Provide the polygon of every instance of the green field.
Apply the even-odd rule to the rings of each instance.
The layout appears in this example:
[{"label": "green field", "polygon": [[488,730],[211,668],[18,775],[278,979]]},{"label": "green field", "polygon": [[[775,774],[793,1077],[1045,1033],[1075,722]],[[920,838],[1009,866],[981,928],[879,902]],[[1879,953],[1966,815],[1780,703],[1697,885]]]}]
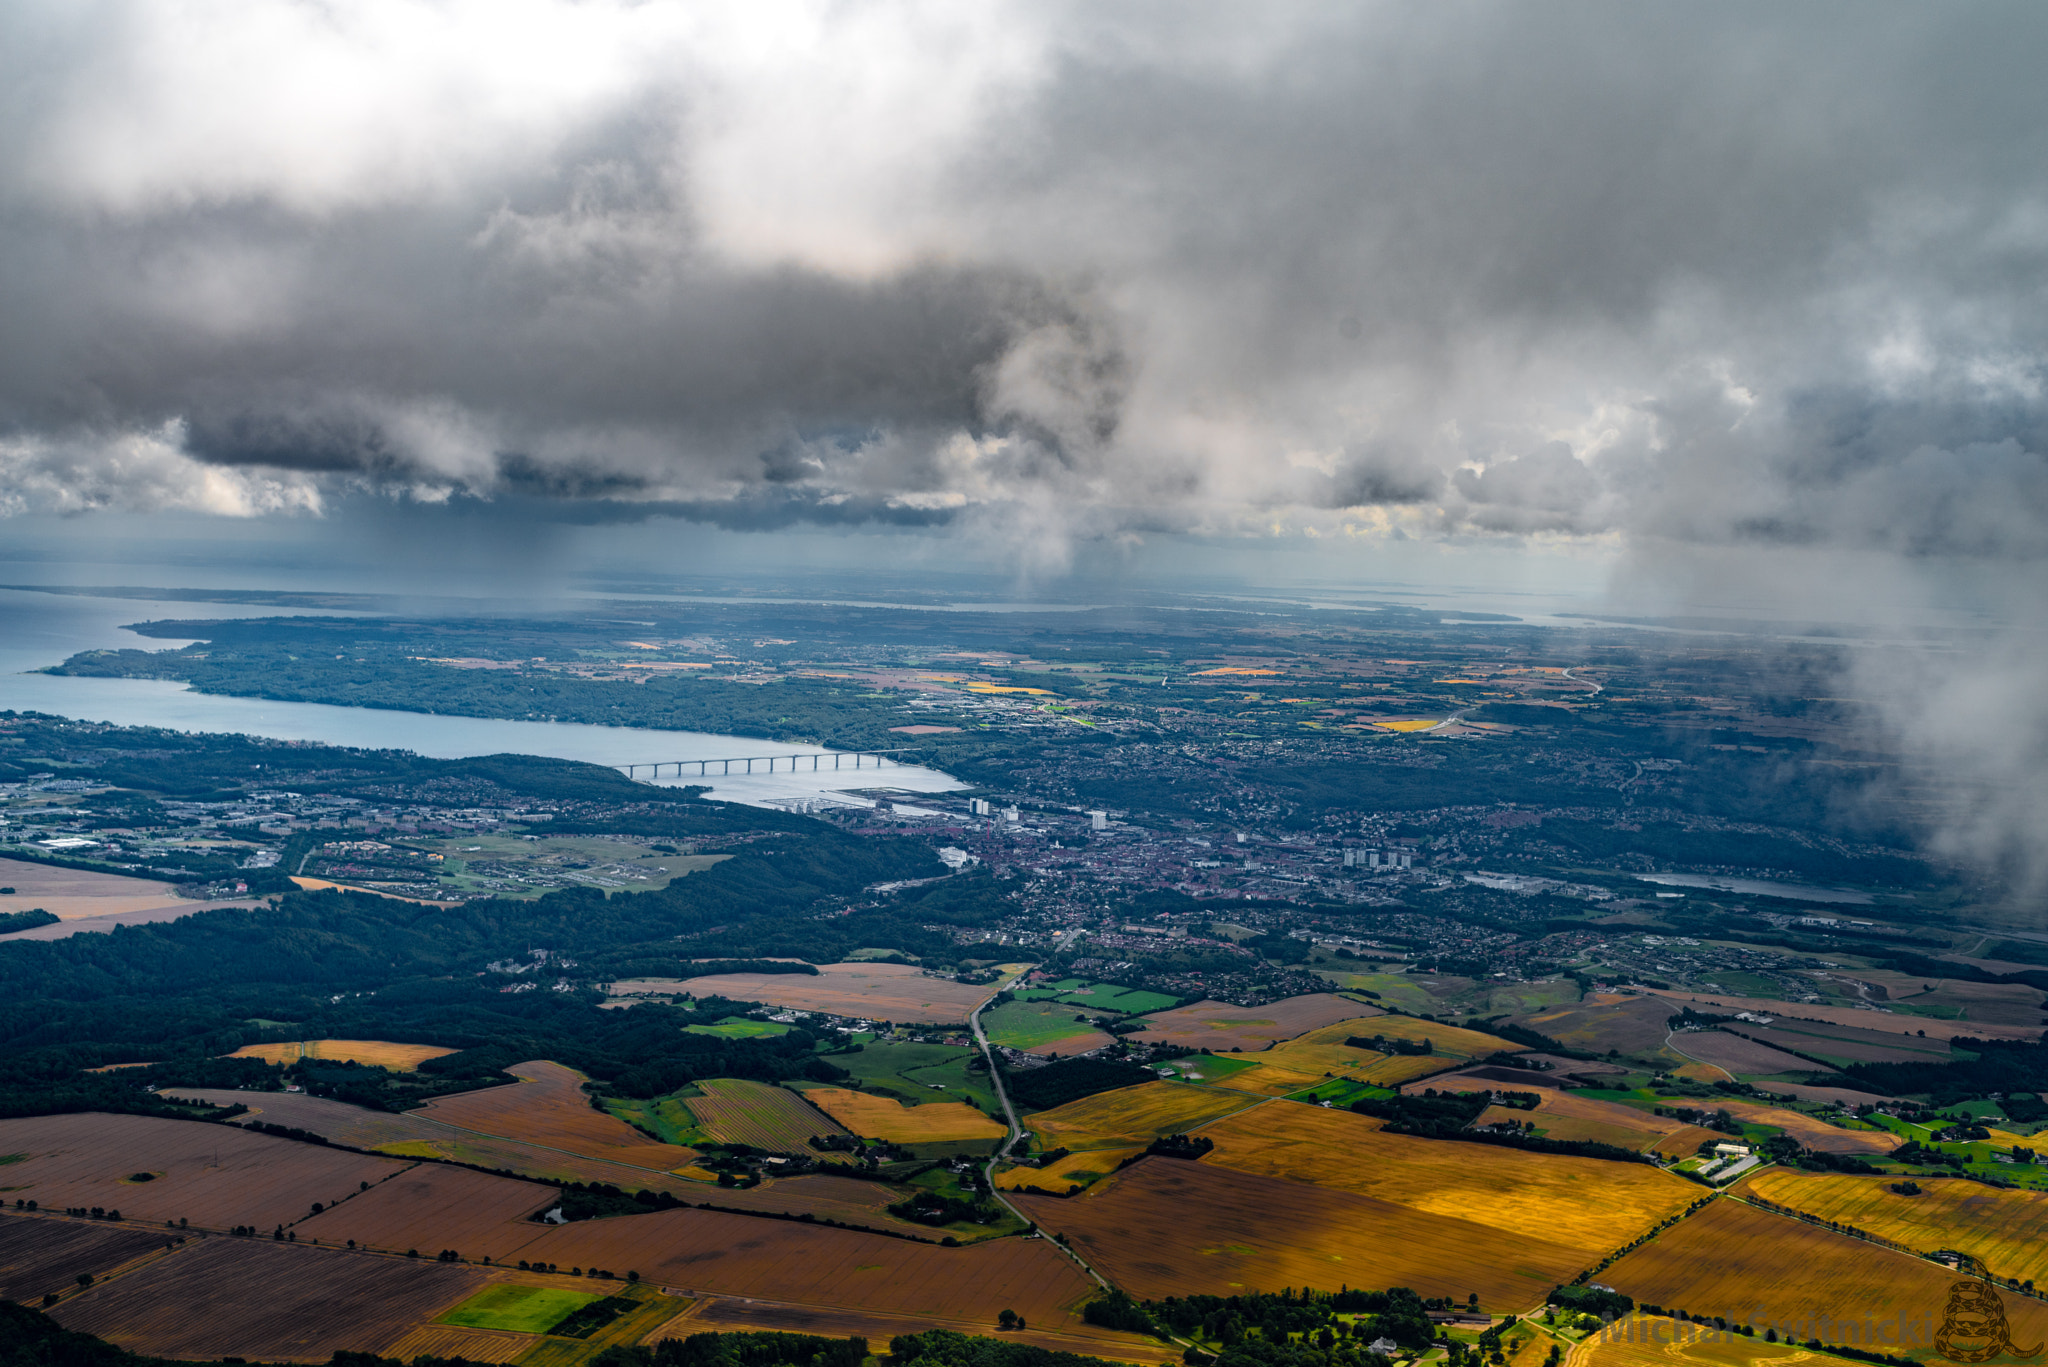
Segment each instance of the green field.
[{"label": "green field", "polygon": [[1193,1055],[1156,1065],[1155,1070],[1174,1079],[1213,1083],[1234,1073],[1258,1065],[1258,1059],[1245,1057],[1233,1058],[1220,1055]]},{"label": "green field", "polygon": [[1292,1101],[1314,1103],[1328,1101],[1339,1107],[1347,1107],[1351,1102],[1368,1097],[1384,1098],[1396,1094],[1390,1089],[1343,1078],[1328,1080],[1310,1089],[1290,1094],[1287,1099]]},{"label": "green field", "polygon": [[489,1286],[444,1313],[436,1322],[453,1326],[543,1334],[581,1308],[603,1298],[597,1295],[558,1289],[502,1283]]},{"label": "green field", "polygon": [[726,1018],[713,1025],[693,1025],[685,1027],[686,1032],[727,1038],[742,1039],[776,1036],[787,1033],[791,1027],[785,1023],[756,1021],[737,1016]]},{"label": "green field", "polygon": [[604,1097],[606,1111],[630,1124],[659,1136],[662,1142],[690,1146],[709,1142],[707,1136],[686,1104],[687,1098],[702,1094],[694,1083],[667,1096],[651,1099]]},{"label": "green field", "polygon": [[1014,1048],[1023,1049],[1094,1032],[1094,1026],[1073,1019],[1077,1013],[1073,1007],[1057,1000],[1047,1001],[1013,1001],[983,1013],[982,1023],[991,1040]]},{"label": "green field", "polygon": [[907,1103],[972,1100],[981,1108],[992,1113],[1000,1109],[985,1072],[970,1072],[967,1066],[977,1055],[977,1050],[925,1043],[868,1043],[859,1053],[834,1055],[830,1061],[849,1072],[866,1090],[891,1093]]},{"label": "green field", "polygon": [[1021,1001],[1055,1001],[1081,1008],[1130,1015],[1170,1009],[1179,1004],[1180,999],[1163,994],[1070,978],[1052,984],[1017,991],[1014,995]]}]

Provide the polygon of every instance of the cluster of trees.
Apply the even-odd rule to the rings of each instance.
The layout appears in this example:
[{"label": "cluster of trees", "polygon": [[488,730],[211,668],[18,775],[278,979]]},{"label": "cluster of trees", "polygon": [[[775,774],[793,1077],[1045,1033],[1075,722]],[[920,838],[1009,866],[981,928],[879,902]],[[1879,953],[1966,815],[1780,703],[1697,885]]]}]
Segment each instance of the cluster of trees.
[{"label": "cluster of trees", "polygon": [[[1223,1347],[1222,1363],[1251,1367],[1312,1367],[1337,1361],[1355,1361],[1362,1347],[1383,1338],[1417,1352],[1436,1342],[1437,1329],[1427,1316],[1432,1304],[1407,1287],[1378,1291],[1345,1289],[1332,1292],[1285,1288],[1280,1292],[1229,1296],[1195,1295],[1145,1302],[1142,1308],[1148,1318],[1179,1336],[1196,1336]],[[1338,1318],[1345,1313],[1356,1317],[1349,1323]]]},{"label": "cluster of trees", "polygon": [[1348,1036],[1345,1042],[1348,1046],[1391,1055],[1423,1056],[1433,1054],[1433,1043],[1427,1039],[1411,1040],[1398,1037],[1391,1038],[1376,1034],[1370,1037],[1358,1036]]},{"label": "cluster of trees", "polygon": [[[2030,1108],[2023,1099],[2019,1105],[2030,1112],[2045,1110],[2037,1095],[2048,1088],[2048,1043],[2010,1040],[1983,1040],[1961,1037],[1951,1040],[1951,1048],[1974,1056],[1947,1063],[1856,1063],[1842,1069],[1851,1084],[1884,1095],[1928,1094],[1933,1105],[1940,1108],[1977,1096],[2001,1096],[2009,1108],[2013,1103],[2009,1094],[2018,1093],[2034,1100]],[[1950,968],[1947,976],[1960,976]]]},{"label": "cluster of trees", "polygon": [[1018,1105],[1033,1111],[1049,1109],[1102,1092],[1153,1080],[1156,1075],[1143,1066],[1098,1059],[1077,1058],[1059,1061],[1037,1068],[1005,1072],[1005,1083],[1009,1094]]}]

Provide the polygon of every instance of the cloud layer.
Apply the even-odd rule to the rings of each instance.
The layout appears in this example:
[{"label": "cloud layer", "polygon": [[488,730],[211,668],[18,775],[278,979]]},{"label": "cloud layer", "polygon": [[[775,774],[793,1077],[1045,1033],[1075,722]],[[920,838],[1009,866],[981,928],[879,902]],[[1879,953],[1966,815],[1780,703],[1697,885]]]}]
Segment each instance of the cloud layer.
[{"label": "cloud layer", "polygon": [[24,2],[0,20],[0,508],[177,505],[246,512],[309,507],[338,489],[639,502],[744,526],[813,519],[972,520],[1033,546],[1145,528],[1651,537],[2033,559],[2048,551],[2048,404],[2042,395],[2048,96],[2030,65],[2048,22],[2038,7],[1284,6],[665,5],[543,0]]}]

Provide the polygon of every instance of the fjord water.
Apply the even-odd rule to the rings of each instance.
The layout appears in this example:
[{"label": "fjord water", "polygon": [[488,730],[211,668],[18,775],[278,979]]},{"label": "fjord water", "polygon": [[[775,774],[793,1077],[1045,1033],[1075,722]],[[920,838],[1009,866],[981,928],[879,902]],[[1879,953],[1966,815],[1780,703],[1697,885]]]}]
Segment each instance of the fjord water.
[{"label": "fjord water", "polygon": [[[66,677],[31,672],[62,661],[80,650],[125,648],[170,649],[183,642],[141,637],[123,625],[149,619],[281,616],[279,608],[211,603],[144,602],[0,590],[0,710],[33,711],[90,721],[316,742],[342,746],[407,750],[431,758],[460,758],[499,753],[529,754],[609,765],[816,753],[820,747],[705,733],[564,723],[499,720],[204,694],[170,681]],[[661,784],[706,783],[717,797],[752,803],[780,802],[873,787],[937,793],[961,786],[942,772],[910,765],[831,769],[824,770],[662,779]]]}]

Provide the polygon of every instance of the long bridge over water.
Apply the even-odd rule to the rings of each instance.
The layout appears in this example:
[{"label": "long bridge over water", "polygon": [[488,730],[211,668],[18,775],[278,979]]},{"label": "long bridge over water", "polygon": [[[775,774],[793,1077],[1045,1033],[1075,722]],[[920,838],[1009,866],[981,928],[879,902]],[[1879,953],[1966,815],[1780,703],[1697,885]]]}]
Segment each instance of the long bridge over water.
[{"label": "long bridge over water", "polygon": [[[660,779],[663,769],[674,768],[676,778],[684,777],[685,765],[698,765],[698,776],[709,776],[709,764],[721,764],[721,775],[732,775],[732,764],[744,764],[744,774],[778,772],[777,764],[786,764],[788,773],[802,771],[804,762],[809,762],[809,772],[825,772],[824,759],[832,759],[831,771],[845,767],[862,768],[869,759],[877,769],[892,761],[888,757],[909,752],[909,746],[887,750],[833,751],[748,757],[688,759],[611,766],[621,769],[629,778],[635,778],[639,769],[650,769],[650,779]],[[767,765],[764,770],[756,771],[755,764]]]}]

